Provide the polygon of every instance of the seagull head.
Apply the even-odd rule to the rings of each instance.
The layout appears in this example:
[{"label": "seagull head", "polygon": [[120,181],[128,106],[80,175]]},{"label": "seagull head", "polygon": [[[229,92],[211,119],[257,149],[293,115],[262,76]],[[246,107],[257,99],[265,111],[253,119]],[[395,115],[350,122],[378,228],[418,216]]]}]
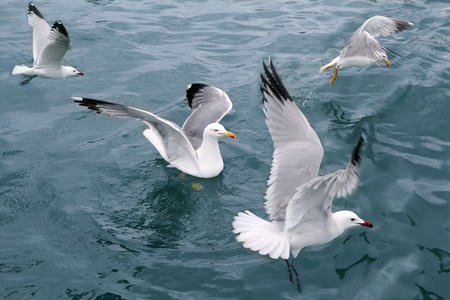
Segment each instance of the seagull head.
[{"label": "seagull head", "polygon": [[375,227],[370,223],[362,219],[355,213],[351,211],[343,210],[344,211],[339,211],[334,213],[333,216],[334,221],[337,223],[338,227],[341,227],[342,231],[343,231],[349,228],[357,226],[363,226],[371,228]]},{"label": "seagull head", "polygon": [[236,137],[234,134],[226,130],[221,124],[217,123],[211,123],[206,127],[204,131],[204,135],[214,137],[219,138],[223,136],[229,137],[235,139]]},{"label": "seagull head", "polygon": [[67,66],[63,66],[64,69],[67,76],[67,77],[76,76],[78,75],[83,76],[84,74],[76,69],[72,67]]}]

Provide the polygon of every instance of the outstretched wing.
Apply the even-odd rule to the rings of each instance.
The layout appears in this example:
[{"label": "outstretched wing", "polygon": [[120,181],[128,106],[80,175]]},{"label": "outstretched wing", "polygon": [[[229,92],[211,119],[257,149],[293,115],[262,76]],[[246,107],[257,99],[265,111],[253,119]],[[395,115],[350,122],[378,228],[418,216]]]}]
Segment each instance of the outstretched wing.
[{"label": "outstretched wing", "polygon": [[354,34],[360,34],[365,31],[375,38],[379,36],[388,36],[394,33],[400,32],[408,28],[414,24],[410,22],[394,18],[387,17],[381,16],[374,16],[365,21],[358,29]]},{"label": "outstretched wing", "polygon": [[186,95],[189,105],[193,111],[182,126],[183,131],[191,143],[194,149],[197,150],[202,145],[204,129],[210,124],[218,122],[232,109],[232,103],[226,93],[215,87],[199,83],[189,84],[186,91]]},{"label": "outstretched wing", "polygon": [[398,19],[381,16],[374,16],[365,21],[353,34],[346,45],[341,52],[341,58],[352,57],[365,57],[376,61],[381,60],[384,53],[386,49],[375,40],[376,37],[380,36],[387,36],[404,30],[413,25],[413,23]]},{"label": "outstretched wing", "polygon": [[[195,163],[197,157],[195,152],[191,145],[179,126],[150,112],[132,107],[105,101],[87,98],[73,97],[74,101],[80,105],[86,107],[99,113],[105,112],[109,116],[120,118],[135,118],[140,120],[147,124],[152,131],[152,135],[154,140],[150,140],[160,153],[169,163],[183,171],[183,169],[194,169],[197,167]],[[182,161],[182,167],[180,168],[177,163]]]},{"label": "outstretched wing", "polygon": [[261,75],[262,85],[261,89],[267,126],[274,142],[274,150],[270,177],[268,181],[268,187],[265,198],[265,207],[271,219],[285,218],[286,212],[286,208],[290,199],[294,196],[298,187],[317,176],[323,154],[323,149],[318,136],[296,104],[292,100],[276,71],[271,61],[269,61],[270,69],[263,62],[264,74]]},{"label": "outstretched wing", "polygon": [[285,230],[289,230],[301,224],[308,222],[316,222],[319,224],[325,224],[330,221],[332,213],[331,207],[334,197],[344,197],[350,194],[356,189],[358,182],[358,166],[360,159],[360,151],[366,139],[366,132],[363,131],[357,144],[353,151],[351,159],[346,168],[326,175],[317,177],[302,185],[294,196],[289,202],[286,212]]},{"label": "outstretched wing", "polygon": [[69,36],[67,31],[64,26],[61,22],[55,22],[50,31],[47,38],[47,43],[43,46],[35,63],[35,67],[48,67],[52,68],[54,67],[58,68],[61,67],[64,56],[69,48],[70,42]]},{"label": "outstretched wing", "polygon": [[383,55],[385,54],[385,50],[381,44],[379,44],[377,40],[367,32],[364,31],[354,39],[353,39],[341,50],[340,59],[349,58],[353,58],[362,57],[377,62],[383,59]]},{"label": "outstretched wing", "polygon": [[44,18],[40,12],[33,3],[30,2],[28,6],[28,23],[33,29],[33,56],[34,64],[36,64],[40,53],[42,49],[47,42],[47,38],[50,33],[51,28]]}]

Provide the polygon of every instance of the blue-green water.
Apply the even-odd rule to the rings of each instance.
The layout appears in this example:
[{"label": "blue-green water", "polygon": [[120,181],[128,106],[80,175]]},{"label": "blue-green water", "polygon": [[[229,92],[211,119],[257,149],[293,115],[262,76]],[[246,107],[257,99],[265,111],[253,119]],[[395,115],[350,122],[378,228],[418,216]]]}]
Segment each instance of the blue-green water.
[{"label": "blue-green water", "polygon": [[[0,298],[9,299],[450,299],[450,157],[450,4],[446,1],[190,1],[93,1],[48,1],[34,2],[49,22],[63,20],[73,43],[64,60],[86,74],[82,77],[59,80],[35,79],[25,86],[18,85],[25,77],[9,75],[14,64],[31,63],[31,31],[26,22],[27,1],[1,1],[0,6],[0,104]],[[376,226],[373,230],[355,229],[324,246],[305,249],[295,261],[304,285],[301,297],[288,279],[285,263],[254,253],[235,241],[231,225],[235,213],[248,209],[264,217],[263,198],[271,164],[272,142],[264,121],[258,86],[262,60],[271,56],[288,89],[321,138],[325,153],[320,175],[344,167],[363,126],[370,128],[368,142],[362,151],[361,185],[351,197],[334,201],[334,209],[351,209]],[[122,103],[152,111],[181,125],[190,112],[184,98],[186,84],[200,81],[226,90],[235,105],[221,123],[237,135],[237,140],[224,139],[220,142],[226,169],[214,179],[196,179],[169,167],[142,135],[143,122],[100,116],[73,103],[70,96],[86,96]],[[385,15],[413,21],[413,28],[380,41],[402,56],[391,59],[392,67],[343,68],[331,89],[328,84],[331,72],[320,75],[318,69],[338,54],[353,31],[372,15]],[[202,183],[204,190],[193,190],[192,183]]]}]

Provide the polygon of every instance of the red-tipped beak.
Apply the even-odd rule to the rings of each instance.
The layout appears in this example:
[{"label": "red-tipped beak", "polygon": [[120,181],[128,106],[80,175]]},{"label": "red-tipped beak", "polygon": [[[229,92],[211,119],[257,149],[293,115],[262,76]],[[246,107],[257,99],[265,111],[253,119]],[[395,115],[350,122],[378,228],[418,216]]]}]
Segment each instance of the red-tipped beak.
[{"label": "red-tipped beak", "polygon": [[226,132],[221,135],[225,136],[235,139],[236,137],[233,133],[226,131],[228,132]]},{"label": "red-tipped beak", "polygon": [[78,72],[78,76],[79,75],[83,76],[85,74],[81,72]]},{"label": "red-tipped beak", "polygon": [[363,222],[365,223],[358,223],[359,225],[371,228],[375,227],[373,225],[373,224],[370,223],[366,221]]}]

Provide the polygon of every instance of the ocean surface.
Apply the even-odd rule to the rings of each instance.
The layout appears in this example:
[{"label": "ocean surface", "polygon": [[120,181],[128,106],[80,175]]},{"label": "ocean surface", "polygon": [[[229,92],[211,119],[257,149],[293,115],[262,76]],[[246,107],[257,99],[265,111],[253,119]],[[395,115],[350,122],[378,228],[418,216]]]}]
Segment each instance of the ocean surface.
[{"label": "ocean surface", "polygon": [[[23,87],[19,83],[27,77],[10,75],[15,64],[32,64],[31,28],[27,24],[27,1],[1,0],[0,11],[0,299],[415,299],[450,299],[450,1],[409,0],[276,1],[212,0],[122,1],[116,0],[34,1],[49,23],[61,20],[70,34],[71,45],[64,62],[84,72],[86,76],[55,80],[36,78]],[[354,228],[326,245],[304,249],[295,262],[304,287],[301,295],[289,281],[285,262],[257,254],[236,242],[231,224],[236,213],[247,209],[267,219],[263,204],[273,147],[264,119],[259,88],[262,61],[271,57],[288,90],[321,139],[325,152],[319,175],[345,167],[362,129],[368,127],[368,141],[362,151],[359,189],[349,197],[334,199],[334,210],[349,209],[375,225],[374,229]],[[181,125],[190,113],[185,97],[186,86],[197,81],[222,88],[233,101],[233,110],[220,122],[238,138],[219,141],[226,168],[213,179],[197,179],[170,168],[143,135],[144,123],[131,119],[116,119],[97,114],[72,102],[72,96],[92,97],[146,109]],[[319,75],[318,69],[336,56],[352,34],[367,19],[377,14],[409,20],[416,25],[403,32],[379,39],[382,44],[400,55],[390,57],[392,67],[343,68],[331,89],[328,84],[332,71]]]}]

